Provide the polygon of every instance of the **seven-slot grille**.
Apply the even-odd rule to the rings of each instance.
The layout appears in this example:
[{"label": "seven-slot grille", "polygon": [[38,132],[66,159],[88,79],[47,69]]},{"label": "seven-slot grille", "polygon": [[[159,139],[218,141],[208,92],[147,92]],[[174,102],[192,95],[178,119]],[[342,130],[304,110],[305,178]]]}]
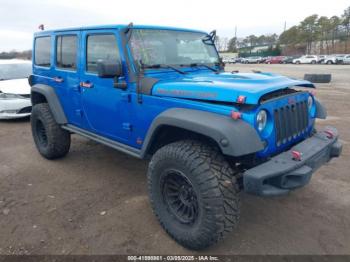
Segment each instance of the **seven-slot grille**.
[{"label": "seven-slot grille", "polygon": [[294,104],[285,106],[274,110],[274,118],[276,134],[276,141],[277,147],[289,141],[293,138],[295,138],[307,131],[308,123],[308,108],[307,101],[301,101]]}]

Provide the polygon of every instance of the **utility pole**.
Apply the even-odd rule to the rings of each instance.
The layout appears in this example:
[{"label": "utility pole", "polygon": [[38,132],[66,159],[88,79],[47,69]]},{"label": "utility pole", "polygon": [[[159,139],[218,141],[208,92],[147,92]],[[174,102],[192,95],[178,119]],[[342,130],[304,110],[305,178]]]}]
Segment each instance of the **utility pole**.
[{"label": "utility pole", "polygon": [[285,20],[284,27],[284,31],[286,31],[286,22]]}]

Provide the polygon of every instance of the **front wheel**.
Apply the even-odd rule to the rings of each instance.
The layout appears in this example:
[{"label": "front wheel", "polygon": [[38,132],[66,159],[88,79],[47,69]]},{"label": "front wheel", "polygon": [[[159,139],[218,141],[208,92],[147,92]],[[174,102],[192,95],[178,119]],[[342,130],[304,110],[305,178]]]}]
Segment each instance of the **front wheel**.
[{"label": "front wheel", "polygon": [[197,250],[205,248],[215,243],[222,238],[238,224],[240,212],[239,187],[233,170],[218,150],[199,142],[189,140],[176,142],[163,147],[155,153],[149,165],[148,174],[148,180],[150,199],[154,212],[161,224],[168,234],[184,247]]},{"label": "front wheel", "polygon": [[37,104],[33,106],[31,117],[31,123],[32,133],[36,146],[38,150],[41,155],[48,159],[54,159],[59,158],[65,156],[69,152],[71,140],[70,139],[70,133],[59,126],[56,122],[47,103],[43,103],[41,104]]}]

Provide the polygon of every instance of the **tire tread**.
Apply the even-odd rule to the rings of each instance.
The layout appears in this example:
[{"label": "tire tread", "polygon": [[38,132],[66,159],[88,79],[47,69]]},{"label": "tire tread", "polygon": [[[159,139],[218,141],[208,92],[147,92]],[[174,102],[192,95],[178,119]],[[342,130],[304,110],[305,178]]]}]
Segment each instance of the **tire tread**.
[{"label": "tire tread", "polygon": [[[48,159],[53,159],[60,158],[64,156],[69,152],[71,140],[70,139],[70,133],[59,126],[55,120],[47,103],[41,103],[33,106],[32,114],[31,118],[32,130],[33,137],[36,145],[41,155]],[[36,137],[35,123],[39,118],[42,122],[45,128],[48,140],[48,144],[46,148],[43,148],[39,143]]]},{"label": "tire tread", "polygon": [[[239,221],[240,205],[239,193],[240,189],[235,176],[239,173],[233,169],[219,151],[219,150],[208,145],[194,140],[183,140],[166,145],[158,150],[153,156],[149,165],[148,176],[148,184],[150,195],[150,199],[153,211],[162,226],[168,234],[178,242],[184,246],[191,249],[202,249],[214,244],[221,240],[235,228]],[[205,226],[201,228],[200,236],[195,239],[189,239],[174,232],[166,226],[166,224],[155,208],[155,201],[160,201],[153,198],[152,189],[152,184],[155,166],[160,162],[168,157],[172,157],[179,161],[183,161],[189,168],[190,172],[195,173],[203,202],[203,208],[206,209]]]}]

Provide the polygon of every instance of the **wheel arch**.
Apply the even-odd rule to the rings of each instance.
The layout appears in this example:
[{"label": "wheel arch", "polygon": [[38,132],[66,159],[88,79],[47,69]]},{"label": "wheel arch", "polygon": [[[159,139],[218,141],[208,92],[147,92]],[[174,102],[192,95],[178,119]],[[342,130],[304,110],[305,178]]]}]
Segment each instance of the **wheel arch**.
[{"label": "wheel arch", "polygon": [[263,144],[254,128],[247,123],[241,120],[234,120],[230,117],[216,114],[210,112],[181,108],[172,108],[161,113],[158,117],[154,119],[145,138],[141,152],[141,156],[144,157],[155,152],[155,150],[164,145],[182,139],[190,139],[194,137],[212,144],[214,143],[221,151],[224,155],[236,157],[250,154],[261,150],[264,148]]},{"label": "wheel arch", "polygon": [[44,103],[48,103],[48,104],[56,122],[59,124],[65,124],[67,123],[67,119],[60,102],[53,88],[50,86],[42,84],[36,84],[31,87],[31,100],[33,107],[37,104]]},{"label": "wheel arch", "polygon": [[154,132],[148,144],[145,154],[149,155],[153,155],[158,149],[168,144],[182,140],[186,140],[188,139],[200,141],[204,141],[208,144],[220,149],[219,143],[212,138],[206,135],[201,134],[197,132],[172,125],[164,124],[159,126]]}]

